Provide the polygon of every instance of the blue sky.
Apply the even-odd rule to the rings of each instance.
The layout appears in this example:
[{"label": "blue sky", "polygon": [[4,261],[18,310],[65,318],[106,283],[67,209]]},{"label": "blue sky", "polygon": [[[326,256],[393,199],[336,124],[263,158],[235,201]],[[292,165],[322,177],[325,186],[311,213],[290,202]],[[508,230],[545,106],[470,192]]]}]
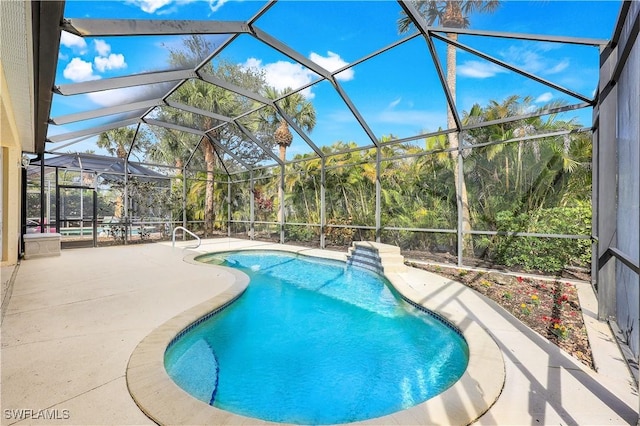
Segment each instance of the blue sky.
[{"label": "blue sky", "polygon": [[[378,138],[391,134],[401,138],[446,127],[445,99],[423,38],[416,38],[338,75],[338,80]],[[279,2],[256,22],[256,26],[328,70],[336,70],[400,39],[396,24],[401,9],[395,1],[328,1],[322,2],[285,0]],[[141,37],[79,38],[63,32],[56,81],[57,85],[167,69],[168,48],[181,46],[182,37]],[[620,7],[620,1],[504,1],[495,13],[488,15],[470,15],[471,29],[605,39],[611,36]],[[593,96],[598,74],[598,48],[483,37],[460,36],[460,42],[498,59],[507,61],[542,78],[588,97]],[[125,1],[67,1],[65,17],[72,18],[247,20],[265,4],[258,1],[129,0]],[[490,99],[500,102],[510,95],[530,96],[535,106],[555,101],[578,103],[577,99],[522,77],[474,55],[459,50],[457,57],[457,100],[459,112],[468,111],[475,102],[485,106]],[[297,88],[318,78],[312,72],[247,35],[243,35],[224,51],[222,56],[236,63],[263,70],[269,84],[281,89],[287,86]],[[359,145],[368,145],[370,141],[328,82],[323,82],[303,92],[314,104],[318,117],[317,125],[310,135],[317,145],[329,145],[336,141],[354,141]],[[90,110],[160,94],[167,89],[166,84],[156,89],[141,88],[66,97],[55,95],[51,113],[53,117],[75,112]],[[103,119],[62,126],[50,126],[49,135],[82,129],[105,121]],[[301,139],[295,138],[288,157],[310,151]],[[566,116],[575,117],[586,126],[590,125],[591,109],[585,109]],[[441,62],[445,63],[445,43],[436,40],[435,46]],[[208,36],[212,43],[218,44],[225,36]]]}]

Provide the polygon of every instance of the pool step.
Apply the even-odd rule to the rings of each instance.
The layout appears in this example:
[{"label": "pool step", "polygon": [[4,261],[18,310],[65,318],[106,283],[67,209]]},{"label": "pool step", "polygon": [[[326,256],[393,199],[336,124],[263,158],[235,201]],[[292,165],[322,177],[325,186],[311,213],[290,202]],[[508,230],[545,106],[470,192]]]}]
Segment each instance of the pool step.
[{"label": "pool step", "polygon": [[347,258],[347,264],[356,266],[370,270],[380,274],[387,272],[402,272],[406,270],[404,262],[404,258],[400,253],[400,247],[379,243],[363,241],[353,242],[348,251]]}]

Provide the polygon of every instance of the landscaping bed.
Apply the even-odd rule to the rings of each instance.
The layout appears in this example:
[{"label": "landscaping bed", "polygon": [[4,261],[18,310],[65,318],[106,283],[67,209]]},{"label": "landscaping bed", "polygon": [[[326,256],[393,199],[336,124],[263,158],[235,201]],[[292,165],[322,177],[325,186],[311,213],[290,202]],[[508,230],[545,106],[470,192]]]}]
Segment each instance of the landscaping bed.
[{"label": "landscaping bed", "polygon": [[589,367],[594,369],[592,354],[583,320],[582,313],[575,285],[561,280],[547,280],[508,275],[494,272],[487,272],[420,264],[410,262],[409,266],[426,270],[459,282],[492,299],[529,327]]}]

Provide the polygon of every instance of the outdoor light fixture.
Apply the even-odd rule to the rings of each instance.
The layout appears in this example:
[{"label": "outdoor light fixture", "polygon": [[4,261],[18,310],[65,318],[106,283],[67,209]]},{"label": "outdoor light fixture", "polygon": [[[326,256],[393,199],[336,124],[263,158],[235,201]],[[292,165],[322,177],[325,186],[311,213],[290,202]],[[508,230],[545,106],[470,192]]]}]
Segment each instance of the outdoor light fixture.
[{"label": "outdoor light fixture", "polygon": [[21,158],[21,162],[20,164],[22,168],[28,168],[28,167],[30,163],[30,158],[25,154],[23,154]]}]

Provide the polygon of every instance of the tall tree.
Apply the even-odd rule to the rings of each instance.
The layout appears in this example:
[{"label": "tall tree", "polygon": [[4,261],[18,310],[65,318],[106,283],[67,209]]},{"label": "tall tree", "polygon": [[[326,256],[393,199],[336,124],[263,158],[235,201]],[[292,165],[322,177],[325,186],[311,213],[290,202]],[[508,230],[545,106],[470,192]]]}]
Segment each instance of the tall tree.
[{"label": "tall tree", "polygon": [[[310,133],[316,125],[316,112],[311,102],[303,95],[298,92],[289,95],[281,100],[277,102],[279,107],[303,130]],[[268,107],[263,110],[262,119],[274,127],[277,127],[273,136],[275,141],[279,147],[279,159],[286,162],[286,150],[291,145],[293,138],[287,122],[278,114],[276,108]],[[292,91],[290,87],[280,91],[272,87],[267,87],[265,94],[268,99],[275,100]]]},{"label": "tall tree", "polygon": [[[437,22],[443,27],[458,28],[466,28],[470,27],[469,15],[476,12],[481,13],[493,13],[500,5],[500,0],[420,0],[415,2],[416,7],[419,13],[426,21],[427,25],[432,25]],[[451,154],[454,164],[454,178],[457,196],[460,201],[462,212],[462,231],[471,231],[470,216],[470,209],[468,203],[468,198],[464,176],[455,165],[458,159],[459,136],[457,132],[448,133],[449,144],[452,149]],[[454,107],[456,100],[456,47],[448,43],[447,48],[446,64],[447,72],[446,80],[452,97]],[[407,32],[415,23],[404,13],[398,21],[398,28],[401,33]],[[448,107],[447,112],[447,126],[450,130],[456,126],[452,111]],[[465,249],[472,251],[472,244],[471,235],[467,234],[463,241]],[[457,33],[448,33],[446,37],[453,41],[457,41]]]},{"label": "tall tree", "polygon": [[[206,171],[205,206],[204,210],[205,236],[212,234],[215,217],[214,195],[215,187],[215,173],[221,153],[216,149],[216,144],[221,144],[237,153],[240,157],[248,156],[247,162],[257,161],[256,150],[248,148],[236,127],[227,125],[219,128],[221,122],[209,116],[165,108],[161,117],[175,123],[199,129],[208,133],[212,140],[205,136],[200,145]],[[172,95],[172,99],[199,109],[232,118],[257,105],[254,101],[207,82],[194,79],[184,84]],[[220,59],[215,65],[210,62],[203,67],[203,71],[216,77],[257,93],[265,86],[263,75],[255,70],[247,69]],[[201,36],[192,36],[184,39],[182,48],[170,50],[169,60],[172,65],[178,67],[193,67],[201,63],[214,49],[210,42]]]},{"label": "tall tree", "polygon": [[[492,142],[492,144],[475,149],[472,161],[465,161],[465,167],[475,167],[471,174],[478,179],[468,182],[475,187],[472,192],[479,202],[478,209],[483,210],[482,216],[491,223],[497,212],[504,210],[523,213],[554,207],[571,201],[589,199],[586,194],[590,193],[590,176],[591,146],[588,137],[580,133],[548,137],[533,138],[533,136],[561,130],[572,130],[581,126],[573,120],[563,121],[555,114],[550,114],[545,117],[536,116],[472,129],[464,135],[471,144]],[[546,110],[563,105],[557,102],[534,108],[531,97],[509,96],[502,102],[490,101],[487,106],[474,105],[469,112],[463,113],[463,123],[472,124],[521,115],[526,112]],[[528,138],[515,142],[501,143],[515,138]]]},{"label": "tall tree", "polygon": [[136,137],[136,129],[131,127],[121,127],[104,132],[99,135],[96,144],[99,148],[104,148],[110,155],[115,155],[119,158],[126,158],[128,152],[131,148],[134,141],[134,135],[136,138],[135,143],[133,146],[132,152],[144,152],[150,143],[149,137],[146,132],[142,129],[139,130]]},{"label": "tall tree", "polygon": [[[136,135],[136,129],[129,127],[122,127],[120,128],[112,129],[102,133],[98,137],[96,144],[99,148],[105,149],[109,154],[114,155],[121,159],[126,159],[129,151],[134,152],[145,152],[150,143],[149,135],[141,128]],[[114,217],[122,217],[123,209],[123,194],[119,194],[116,199],[115,203],[114,212]]]}]

